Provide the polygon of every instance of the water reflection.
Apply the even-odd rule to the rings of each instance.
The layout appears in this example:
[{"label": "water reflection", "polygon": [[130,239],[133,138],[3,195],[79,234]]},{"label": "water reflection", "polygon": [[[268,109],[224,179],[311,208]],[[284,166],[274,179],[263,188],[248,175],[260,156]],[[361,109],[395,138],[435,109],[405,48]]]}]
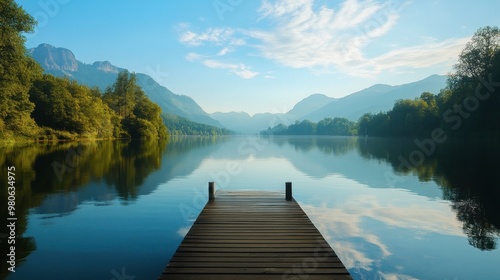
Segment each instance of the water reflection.
[{"label": "water reflection", "polygon": [[[391,165],[395,174],[385,176],[385,187],[391,187],[404,188],[419,194],[422,190],[416,189],[403,179],[394,176],[414,174],[423,182],[434,181],[442,188],[442,198],[450,201],[458,219],[463,223],[463,231],[469,238],[469,244],[481,250],[492,250],[497,248],[497,238],[500,233],[500,204],[496,201],[500,196],[500,179],[496,174],[498,166],[497,162],[500,157],[500,147],[492,143],[454,141],[450,140],[436,147],[434,152],[425,155],[421,160],[411,162],[417,164],[408,164],[400,159],[410,159],[413,152],[419,148],[412,140],[402,139],[358,138],[315,138],[299,137],[294,138],[278,137],[266,139],[280,146],[289,145],[293,146],[295,150],[309,154],[319,151],[323,154],[336,156],[343,155],[352,150],[356,150],[362,158],[387,162]],[[315,163],[308,163],[307,160],[290,158],[291,162],[301,171],[313,177],[318,177],[339,173],[349,178],[355,178],[360,182],[364,183],[362,177],[369,177],[370,170],[363,170],[363,176],[359,175],[360,170],[354,166],[349,166],[350,162],[346,160],[339,164],[323,157],[310,157]],[[375,178],[366,179],[367,185],[374,186]],[[318,174],[318,169],[324,171]]]},{"label": "water reflection", "polygon": [[443,198],[452,202],[452,207],[457,214],[457,218],[462,222],[464,232],[469,238],[469,244],[481,250],[492,250],[497,248],[496,238],[500,233],[500,205],[497,200],[500,196],[500,180],[496,173],[500,156],[500,148],[492,143],[478,142],[449,141],[436,147],[435,152],[426,157],[422,163],[409,167],[405,164],[401,164],[401,156],[406,159],[418,148],[412,141],[379,139],[371,139],[364,141],[359,141],[360,152],[362,156],[386,160],[395,168],[396,172],[413,173],[422,181],[434,181],[442,188]]},{"label": "water reflection", "polygon": [[[27,226],[28,216],[32,213],[41,215],[41,219],[48,220],[71,214],[83,204],[91,204],[97,206],[108,206],[119,200],[121,204],[131,204],[141,196],[151,194],[161,185],[173,179],[188,176],[227,138],[205,137],[172,137],[167,141],[98,141],[59,143],[36,143],[6,146],[0,147],[0,170],[7,170],[8,166],[16,166],[16,209],[17,223],[16,232],[18,236],[16,247],[17,266],[20,266],[29,254],[36,249],[35,237],[24,236]],[[6,252],[8,247],[6,240],[6,228],[1,228],[0,233],[1,241],[0,246],[1,252]],[[2,261],[0,279],[4,279],[8,273],[6,263]],[[6,208],[2,206],[0,219],[5,221],[7,216]],[[0,172],[0,181],[7,182],[6,172]],[[7,201],[6,192],[0,192],[0,201]],[[154,172],[161,168],[162,172]]]},{"label": "water reflection", "polygon": [[[302,204],[303,208],[317,219],[316,225],[333,243],[347,266],[358,269],[358,278],[374,278],[373,269],[382,263],[402,263],[406,266],[419,268],[414,263],[425,250],[425,240],[430,235],[447,235],[448,246],[465,244],[462,234],[466,233],[474,251],[496,249],[500,225],[500,206],[496,201],[500,194],[500,182],[495,173],[500,150],[494,143],[465,143],[449,141],[439,146],[417,166],[402,165],[400,157],[407,158],[417,148],[412,140],[396,140],[369,138],[331,137],[285,137],[250,139],[243,137],[173,137],[167,142],[129,142],[113,141],[69,143],[35,144],[0,148],[0,168],[5,171],[8,166],[16,166],[17,231],[18,237],[17,251],[18,265],[36,248],[36,237],[26,236],[28,216],[35,214],[46,223],[55,222],[55,218],[72,215],[86,205],[107,207],[115,202],[118,206],[140,204],[141,210],[148,206],[157,209],[154,219],[165,218],[162,209],[169,208],[171,212],[168,223],[176,226],[172,234],[179,239],[189,228],[178,209],[178,203],[192,205],[193,193],[188,189],[199,183],[205,186],[212,173],[218,174],[230,162],[239,165],[242,172],[231,177],[230,187],[252,183],[251,187],[273,185],[291,177],[309,184],[303,193],[321,198],[314,202]],[[383,278],[420,275],[410,269],[380,269],[377,276]],[[151,235],[164,237],[164,229],[151,230]],[[5,262],[1,264],[2,278],[6,277],[7,268]],[[249,149],[248,143],[257,142],[259,149]],[[165,205],[165,196],[176,202],[171,205]],[[3,237],[1,245],[2,253],[8,249]],[[0,218],[5,221],[7,214],[3,206]],[[6,192],[0,192],[0,200],[7,201]],[[6,182],[5,172],[0,172],[0,181]],[[430,189],[420,182],[433,182]],[[153,221],[147,226],[154,228],[158,221]],[[39,247],[43,247],[42,238],[38,237]],[[388,231],[380,231],[380,227],[390,227]],[[400,254],[402,250],[416,253]],[[415,241],[414,245],[408,243],[409,238]],[[335,192],[331,198],[324,194]],[[131,213],[137,210],[127,206]],[[104,237],[111,234],[103,230]],[[394,260],[395,256],[407,258]],[[443,260],[450,256],[438,256]],[[6,235],[4,227],[0,233]]]},{"label": "water reflection", "polygon": [[[90,201],[102,205],[118,197],[126,202],[137,198],[138,191],[144,179],[152,172],[160,167],[161,158],[166,147],[166,142],[151,141],[141,142],[101,141],[101,142],[61,143],[14,145],[0,148],[0,170],[7,170],[7,166],[14,166],[16,170],[16,232],[18,236],[16,242],[16,252],[17,266],[21,265],[25,259],[36,247],[35,238],[23,236],[27,226],[27,219],[30,209],[35,209],[33,213],[44,214],[45,219],[59,217],[75,211],[79,204]],[[0,246],[2,252],[6,252],[10,245],[2,238]],[[1,263],[2,279],[8,274],[6,262]],[[2,207],[0,219],[5,221],[7,217],[6,207]],[[0,201],[7,201],[6,192],[0,192]],[[6,172],[1,172],[0,181],[7,182]],[[7,234],[4,226],[0,233],[2,237]],[[104,181],[106,184],[98,183]]]},{"label": "water reflection", "polygon": [[[414,194],[402,189],[394,189],[388,195],[387,190],[373,189],[346,178],[337,178],[336,182],[347,187],[332,194],[335,200],[331,202],[324,202],[319,205],[313,201],[306,203],[300,203],[302,207],[331,245],[356,279],[414,279],[416,278],[404,278],[411,274],[418,279],[430,279],[427,271],[433,269],[436,264],[431,260],[435,258],[436,247],[429,250],[423,246],[430,244],[439,248],[447,248],[444,244],[435,245],[434,240],[436,236],[446,236],[449,240],[454,238],[461,239],[462,234],[460,223],[449,209],[449,203],[440,203]],[[415,263],[425,264],[428,270],[416,271],[411,271],[412,266],[415,267]],[[329,196],[325,187],[323,191],[325,197]],[[406,269],[397,269],[404,266]],[[437,279],[446,279],[433,276]]]}]

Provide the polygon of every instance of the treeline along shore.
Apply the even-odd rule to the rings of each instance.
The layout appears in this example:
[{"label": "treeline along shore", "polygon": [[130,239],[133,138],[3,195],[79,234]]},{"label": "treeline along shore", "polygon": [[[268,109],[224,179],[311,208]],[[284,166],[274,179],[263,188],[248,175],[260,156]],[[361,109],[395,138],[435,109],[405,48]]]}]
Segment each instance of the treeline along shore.
[{"label": "treeline along shore", "polygon": [[392,137],[429,137],[437,142],[443,141],[449,137],[469,139],[500,139],[500,31],[498,27],[488,27],[479,28],[458,57],[458,63],[454,66],[455,72],[449,75],[446,87],[437,95],[427,92],[423,92],[420,97],[413,100],[397,100],[392,109],[386,112],[364,114],[359,120],[353,121],[343,118],[327,118],[317,123],[307,120],[297,121],[289,127],[281,124],[261,132],[262,135],[332,135],[345,136],[350,135]]},{"label": "treeline along shore", "polygon": [[0,142],[29,141],[49,141],[95,139],[164,139],[170,134],[176,135],[183,134],[212,135],[231,134],[229,130],[197,123],[163,112],[157,104],[151,101],[137,82],[136,75],[125,70],[119,73],[115,82],[102,92],[98,87],[91,87],[80,84],[66,77],[58,77],[45,73],[42,68],[28,53],[25,47],[25,38],[23,34],[33,32],[36,24],[36,20],[12,0],[6,0],[0,7],[1,18],[0,23]]}]

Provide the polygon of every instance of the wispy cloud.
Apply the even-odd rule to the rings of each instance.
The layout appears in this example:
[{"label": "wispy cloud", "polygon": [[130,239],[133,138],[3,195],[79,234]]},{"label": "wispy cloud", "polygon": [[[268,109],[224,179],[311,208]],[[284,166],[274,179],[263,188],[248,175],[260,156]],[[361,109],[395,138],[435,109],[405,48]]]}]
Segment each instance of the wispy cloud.
[{"label": "wispy cloud", "polygon": [[[424,237],[428,234],[435,233],[463,237],[461,222],[457,220],[454,213],[449,210],[450,205],[444,204],[437,206],[430,201],[424,201],[419,204],[398,205],[384,204],[374,195],[366,194],[350,197],[335,207],[324,204],[317,206],[301,203],[302,207],[329,243],[335,248],[337,253],[347,268],[357,268],[367,270],[373,270],[378,262],[393,254],[390,247],[383,242],[383,238],[372,233],[363,226],[363,222],[367,218],[381,222],[387,226],[411,230],[417,234],[416,239],[420,235]],[[378,247],[380,252],[376,260],[369,257],[366,249],[362,248],[353,243],[352,238],[360,238],[369,244]]]},{"label": "wispy cloud", "polygon": [[250,79],[258,75],[260,73],[251,71],[249,67],[243,64],[239,64],[227,63],[220,61],[211,59],[207,59],[202,61],[202,64],[210,68],[226,69],[230,70],[230,72],[242,78],[249,79]]},{"label": "wispy cloud", "polygon": [[363,74],[376,74],[385,71],[390,71],[403,68],[424,68],[443,63],[453,63],[456,59],[470,38],[457,38],[445,40],[445,41],[404,48],[397,49],[384,54],[359,63],[352,68],[354,73]]},{"label": "wispy cloud", "polygon": [[364,61],[363,49],[369,41],[381,36],[388,32],[398,19],[398,6],[378,3],[374,1],[347,0],[342,3],[337,11],[322,5],[319,9],[314,9],[315,0],[302,0],[298,1],[282,0],[272,4],[265,0],[259,10],[262,19],[267,19],[275,22],[275,28],[269,31],[251,30],[246,33],[260,42],[258,47],[264,57],[278,62],[286,66],[298,68],[321,66],[332,66],[343,67],[354,61]]},{"label": "wispy cloud", "polygon": [[[209,28],[203,32],[184,31],[180,37],[180,42],[189,46],[201,46],[208,43],[222,48],[213,56],[223,57],[230,52],[236,52],[239,47],[244,46],[256,49],[261,57],[291,68],[328,69],[342,72],[355,76],[372,77],[384,71],[397,71],[434,66],[443,63],[453,64],[469,38],[456,38],[443,41],[428,41],[422,44],[400,48],[396,46],[377,56],[368,56],[369,44],[390,32],[400,19],[401,10],[409,1],[403,0],[379,1],[375,0],[345,0],[335,9],[325,6],[318,6],[315,0],[279,0],[275,1],[263,0],[258,10],[259,21],[267,21],[270,29],[235,29],[227,27]],[[253,44],[246,44],[249,39]],[[246,77],[255,75],[241,75]]]},{"label": "wispy cloud", "polygon": [[241,46],[245,44],[244,39],[235,37],[235,30],[230,28],[209,28],[204,32],[198,33],[188,30],[181,33],[179,41],[184,44],[193,47],[201,46],[205,44],[210,44],[223,47],[216,53],[211,55],[203,55],[193,52],[188,53],[185,58],[188,61],[192,62],[199,61],[203,65],[210,68],[225,69],[241,78],[250,79],[260,74],[250,70],[250,67],[242,63],[230,63],[218,60],[211,59],[211,57],[221,57],[226,55],[233,50],[233,47],[237,46]]},{"label": "wispy cloud", "polygon": [[223,56],[230,52],[232,50],[228,47],[225,47],[221,49],[217,54],[217,56]]},{"label": "wispy cloud", "polygon": [[188,30],[181,33],[179,40],[182,43],[191,46],[199,46],[205,43],[213,43],[217,45],[236,45],[236,46],[245,44],[245,42],[242,38],[234,38],[235,30],[231,28],[223,27],[225,28],[209,28],[204,32],[198,33]]},{"label": "wispy cloud", "polygon": [[204,58],[204,56],[200,54],[192,52],[188,53],[185,57],[186,60],[192,62],[200,60]]}]

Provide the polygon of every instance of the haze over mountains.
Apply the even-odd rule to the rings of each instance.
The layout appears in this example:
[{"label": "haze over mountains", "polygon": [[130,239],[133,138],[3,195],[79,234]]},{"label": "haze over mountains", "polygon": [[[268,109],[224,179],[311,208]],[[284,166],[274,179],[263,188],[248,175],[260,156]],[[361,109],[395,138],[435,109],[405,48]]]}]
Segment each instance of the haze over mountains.
[{"label": "haze over mountains", "polygon": [[302,120],[307,119],[314,122],[317,122],[325,118],[343,117],[356,122],[364,113],[376,113],[392,109],[395,101],[401,99],[413,99],[420,96],[422,93],[427,91],[436,94],[446,86],[447,76],[433,75],[425,79],[412,83],[394,86],[379,84],[346,96],[342,98],[335,99],[321,94],[314,94],[304,99],[295,105],[293,109],[284,114],[257,114],[251,117],[245,113],[215,113],[210,115],[228,129],[245,133],[254,133],[281,123],[288,125],[298,120]]},{"label": "haze over mountains", "polygon": [[[252,134],[281,123],[288,125],[293,123],[297,120],[302,120],[306,119],[317,122],[325,118],[343,117],[355,121],[365,113],[376,113],[390,110],[397,99],[414,99],[426,91],[436,93],[446,86],[446,76],[434,75],[422,80],[412,83],[394,86],[379,84],[373,86],[338,99],[326,96],[318,93],[313,94],[299,102],[288,112],[283,114],[262,113],[251,116],[244,112],[233,112],[208,114],[190,97],[173,93],[165,87],[160,85],[151,77],[145,74],[137,73],[137,81],[152,101],[157,103],[162,109],[164,113],[177,115],[196,122],[220,127],[224,127],[239,133]],[[107,61],[100,61],[88,64],[78,61],[70,50],[63,48],[57,48],[48,44],[42,44],[37,47],[28,50],[35,60],[39,62],[48,73],[58,76],[67,76],[83,84],[90,86],[96,86],[103,90],[114,83],[118,73],[124,69],[113,65]]]}]

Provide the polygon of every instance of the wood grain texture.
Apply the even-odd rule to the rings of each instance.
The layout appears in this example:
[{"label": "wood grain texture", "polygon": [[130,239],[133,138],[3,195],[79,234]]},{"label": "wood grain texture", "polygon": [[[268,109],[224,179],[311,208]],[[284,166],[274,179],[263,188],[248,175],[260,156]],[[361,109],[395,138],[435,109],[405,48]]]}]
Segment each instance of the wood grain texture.
[{"label": "wood grain texture", "polygon": [[262,280],[271,279],[307,279],[311,280],[328,279],[352,279],[349,273],[335,253],[295,200],[287,201],[284,193],[259,191],[218,191],[214,199],[208,202],[180,245],[159,279],[200,279],[207,280],[216,279],[220,280],[233,279],[241,280],[252,279]]}]

